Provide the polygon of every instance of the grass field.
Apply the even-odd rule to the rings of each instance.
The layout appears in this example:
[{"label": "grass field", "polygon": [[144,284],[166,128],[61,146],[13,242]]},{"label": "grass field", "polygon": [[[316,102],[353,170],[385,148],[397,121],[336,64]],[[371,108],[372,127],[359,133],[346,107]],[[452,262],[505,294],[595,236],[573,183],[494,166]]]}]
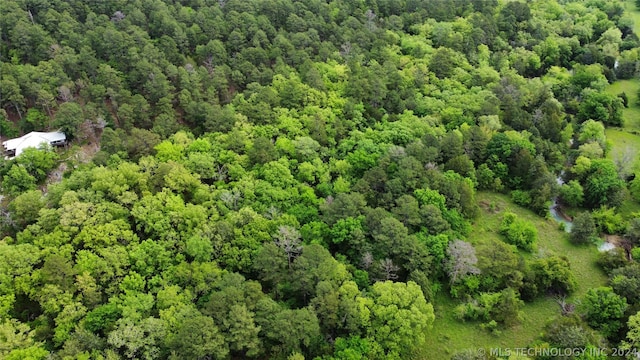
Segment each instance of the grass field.
[{"label": "grass field", "polygon": [[631,131],[640,131],[640,107],[637,103],[638,99],[637,93],[640,88],[640,81],[637,79],[628,79],[624,80],[619,80],[610,85],[607,89],[607,92],[617,95],[623,92],[627,94],[629,101],[629,107],[623,110],[624,126],[625,129]]},{"label": "grass field", "polygon": [[[605,285],[606,277],[595,263],[598,257],[598,252],[595,246],[577,247],[569,243],[566,233],[560,230],[558,224],[552,220],[542,218],[530,211],[512,203],[507,195],[483,192],[477,195],[478,202],[483,205],[482,213],[473,227],[473,231],[468,240],[473,243],[478,243],[491,239],[499,239],[498,230],[504,211],[508,210],[535,224],[539,234],[538,248],[541,252],[562,254],[568,257],[578,282],[578,288],[573,297],[581,297],[589,288]],[[437,354],[449,349],[461,350],[470,348],[489,347],[523,347],[534,341],[540,334],[546,322],[559,314],[559,307],[551,298],[541,298],[534,302],[526,304],[524,310],[524,320],[521,325],[504,331],[498,337],[481,329],[478,323],[460,322],[453,317],[453,310],[459,302],[451,299],[445,294],[440,294],[435,300],[436,320],[427,344],[429,353]],[[448,358],[453,354],[447,353],[442,358]],[[494,210],[488,210],[489,203]],[[533,255],[524,254],[526,258]]]},{"label": "grass field", "polygon": [[640,170],[640,158],[638,154],[640,150],[640,136],[633,134],[621,129],[611,128],[607,128],[605,132],[607,140],[611,144],[611,149],[608,155],[609,158],[614,159],[621,158],[627,152],[631,152],[632,156],[632,162],[630,165],[630,170],[635,171]]},{"label": "grass field", "polygon": [[[610,85],[607,89],[608,92],[616,95],[625,92],[629,99],[629,107],[625,109],[623,113],[624,123],[624,129],[631,132],[636,131],[640,131],[640,105],[638,105],[638,91],[640,88],[640,80],[636,79],[629,79],[625,80],[619,80]],[[634,33],[640,33],[640,11],[636,6],[634,0],[624,0],[625,11],[633,16],[634,22]]]},{"label": "grass field", "polygon": [[625,12],[631,14],[634,20],[634,32],[637,33],[640,28],[640,12],[637,8],[635,4],[635,0],[625,0],[624,3],[625,8]]},{"label": "grass field", "polygon": [[[616,95],[622,92],[626,93],[629,99],[629,108],[625,108],[623,112],[624,124],[624,128],[607,128],[605,132],[607,139],[611,146],[611,150],[608,155],[609,158],[615,159],[625,152],[630,151],[635,155],[633,160],[632,169],[636,171],[640,170],[640,135],[635,135],[640,133],[640,105],[638,105],[638,91],[640,88],[640,80],[635,79],[616,81],[607,88],[608,92]],[[634,22],[634,31],[639,34],[640,28],[640,11],[636,6],[634,0],[625,0],[625,11],[632,15]],[[630,216],[634,212],[640,212],[640,203],[628,198],[617,210],[626,217]]]}]

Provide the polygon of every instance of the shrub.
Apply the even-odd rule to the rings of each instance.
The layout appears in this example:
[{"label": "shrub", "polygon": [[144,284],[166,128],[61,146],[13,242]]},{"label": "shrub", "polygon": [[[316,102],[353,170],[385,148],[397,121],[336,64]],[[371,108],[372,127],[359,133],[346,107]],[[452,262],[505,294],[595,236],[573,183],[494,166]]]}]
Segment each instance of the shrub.
[{"label": "shrub", "polygon": [[516,246],[519,248],[530,252],[534,250],[534,246],[538,236],[536,227],[529,222],[518,218],[516,214],[510,212],[506,212],[501,223],[500,232],[506,238],[507,242]]},{"label": "shrub", "polygon": [[614,209],[603,206],[597,210],[594,210],[592,214],[595,225],[598,231],[603,232],[610,234],[619,234],[623,233],[626,227],[624,220],[620,214],[616,214]]},{"label": "shrub", "polygon": [[624,249],[617,247],[616,248],[600,253],[598,261],[598,265],[608,274],[615,269],[620,268],[626,265],[627,263],[626,255]]},{"label": "shrub", "polygon": [[589,212],[585,212],[578,215],[574,218],[573,225],[570,235],[570,241],[575,244],[586,244],[592,241],[597,235],[597,231],[596,227],[595,222],[592,216]]}]

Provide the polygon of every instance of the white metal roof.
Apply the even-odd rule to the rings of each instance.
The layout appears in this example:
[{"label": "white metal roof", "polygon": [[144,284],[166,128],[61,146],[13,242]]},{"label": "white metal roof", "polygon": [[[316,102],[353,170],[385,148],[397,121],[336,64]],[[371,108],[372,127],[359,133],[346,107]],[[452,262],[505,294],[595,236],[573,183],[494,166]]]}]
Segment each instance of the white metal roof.
[{"label": "white metal roof", "polygon": [[15,156],[20,155],[24,149],[31,147],[37,148],[43,143],[49,144],[60,141],[65,141],[67,136],[62,132],[31,132],[19,138],[11,139],[3,142],[2,144],[6,150],[15,150]]}]

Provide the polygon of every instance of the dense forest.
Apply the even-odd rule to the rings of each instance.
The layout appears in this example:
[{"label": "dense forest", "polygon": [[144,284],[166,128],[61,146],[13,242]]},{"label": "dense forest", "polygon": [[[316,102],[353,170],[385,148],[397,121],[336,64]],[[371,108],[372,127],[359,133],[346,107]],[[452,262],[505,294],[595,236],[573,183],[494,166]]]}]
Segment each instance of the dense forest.
[{"label": "dense forest", "polygon": [[[14,159],[0,159],[2,202],[0,253],[0,359],[106,359],[285,359],[289,360],[430,359],[494,359],[490,353],[467,348],[427,347],[438,321],[454,321],[499,338],[521,327],[528,305],[553,298],[554,314],[525,345],[532,348],[616,348],[631,360],[640,344],[640,261],[640,211],[640,171],[635,165],[637,152],[614,157],[605,130],[625,127],[624,109],[635,106],[632,94],[605,91],[617,80],[638,78],[640,50],[629,3],[618,0],[547,0],[525,1],[471,0],[100,0],[1,0],[0,5],[0,135],[4,140],[34,131],[62,130],[72,142],[64,149],[29,149]],[[606,281],[580,289],[577,280],[589,274],[576,272],[568,254],[547,250],[536,224],[514,211],[502,210],[495,236],[479,239],[476,234],[496,205],[477,200],[480,193],[504,194],[514,209],[530,209],[542,222],[556,200],[573,225],[560,241],[597,254],[595,243],[606,234],[620,239],[620,246],[601,254],[594,268]],[[580,359],[606,359],[603,354]]]}]

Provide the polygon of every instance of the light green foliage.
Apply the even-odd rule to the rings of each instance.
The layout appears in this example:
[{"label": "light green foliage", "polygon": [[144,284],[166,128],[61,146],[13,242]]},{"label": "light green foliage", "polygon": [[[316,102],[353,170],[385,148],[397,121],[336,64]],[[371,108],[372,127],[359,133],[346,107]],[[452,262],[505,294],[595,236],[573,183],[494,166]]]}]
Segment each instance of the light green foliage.
[{"label": "light green foliage", "polygon": [[622,347],[629,350],[637,348],[640,344],[640,313],[636,313],[635,315],[630,316],[627,325],[629,330],[626,335],[626,339],[622,343]]},{"label": "light green foliage", "polygon": [[334,356],[329,359],[342,360],[362,360],[384,356],[379,344],[372,340],[367,338],[362,338],[357,336],[353,336],[348,338],[342,338],[340,337],[336,339],[334,347]]},{"label": "light green foliage", "polygon": [[591,169],[592,163],[591,159],[588,158],[584,156],[580,156],[576,159],[575,163],[571,169],[572,172],[577,175],[582,177],[583,176]]},{"label": "light green foliage", "polygon": [[614,335],[622,325],[622,321],[627,305],[626,299],[614,293],[612,289],[608,287],[590,289],[585,296],[583,304],[585,311],[585,319],[589,325],[595,329],[600,330],[603,335],[607,337]]},{"label": "light green foliage", "polygon": [[590,119],[581,124],[580,133],[579,131],[578,140],[582,143],[595,142],[604,147],[606,139],[604,126],[602,122],[596,121]]},{"label": "light green foliage", "polygon": [[76,326],[78,321],[84,317],[87,311],[85,307],[81,304],[76,302],[65,306],[55,319],[56,329],[53,338],[54,344],[61,345],[69,338],[71,332]]},{"label": "light green foliage", "polygon": [[[14,319],[4,319],[0,325],[0,350],[0,356],[6,358],[8,354],[12,353],[13,358],[19,359],[18,354],[25,354],[32,351],[36,354],[39,352],[33,350],[36,348],[34,339],[34,335],[29,326]],[[45,351],[44,356],[40,355],[42,359],[49,353]],[[32,348],[32,350],[26,350],[30,348]],[[17,350],[19,349],[24,349],[21,351]]]},{"label": "light green foliage", "polygon": [[40,346],[33,346],[23,349],[17,349],[10,352],[5,358],[7,360],[43,360],[47,358],[50,353],[46,350]]},{"label": "light green foliage", "polygon": [[28,244],[9,245],[4,240],[0,242],[0,253],[5,260],[0,265],[0,275],[4,278],[1,287],[3,293],[10,294],[17,290],[26,292],[30,290],[31,282],[28,275],[33,271],[33,266],[41,260],[41,251],[35,246]]},{"label": "light green foliage", "polygon": [[601,145],[596,142],[591,142],[580,145],[578,151],[580,155],[590,159],[600,159],[604,157],[604,151]]},{"label": "light green foliage", "polygon": [[165,161],[172,160],[176,161],[180,160],[183,156],[184,146],[170,142],[169,140],[166,140],[155,146],[156,154],[156,158],[161,161]]},{"label": "light green foliage", "polygon": [[131,212],[134,217],[137,221],[137,228],[148,234],[153,234],[167,236],[170,234],[189,234],[200,224],[206,219],[206,211],[198,205],[186,204],[179,195],[172,194],[170,191],[165,190],[155,195],[148,195],[141,199],[134,207]]},{"label": "light green foliage", "polygon": [[46,146],[42,149],[30,148],[25,149],[15,160],[15,163],[25,168],[31,176],[35,178],[37,182],[42,182],[57,163],[58,155]]},{"label": "light green foliage", "polygon": [[41,191],[33,190],[22,194],[17,197],[11,202],[10,207],[11,213],[14,221],[18,222],[21,226],[25,226],[38,220],[38,213],[44,206],[44,200]]},{"label": "light green foliage", "polygon": [[4,192],[10,195],[15,196],[19,195],[24,192],[31,190],[35,190],[36,186],[37,179],[29,173],[27,169],[23,166],[15,164],[16,165],[12,165],[7,174],[3,176],[2,188]]},{"label": "light green foliage", "polygon": [[508,243],[515,245],[520,248],[530,252],[534,249],[538,234],[536,228],[530,223],[524,220],[518,218],[516,214],[512,213],[505,213],[500,228],[500,233],[505,236]]},{"label": "light green foliage", "polygon": [[586,88],[589,88],[597,90],[603,90],[607,83],[606,77],[604,75],[600,64],[585,65],[587,66],[581,65],[577,66],[575,70],[573,75],[570,80],[573,85],[577,87],[580,91]]},{"label": "light green foliage", "polygon": [[529,268],[531,272],[531,277],[527,279],[525,286],[529,287],[535,295],[551,292],[565,294],[573,292],[577,286],[576,277],[571,270],[569,261],[566,257],[554,255],[544,258],[539,258],[529,263]]},{"label": "light green foliage", "polygon": [[370,323],[366,334],[379,344],[391,356],[402,356],[409,353],[421,345],[428,330],[432,325],[435,318],[432,305],[427,303],[419,286],[412,281],[405,284],[387,281],[374,284],[372,288],[371,303],[367,305],[371,314]]},{"label": "light green foliage", "polygon": [[605,206],[593,211],[592,214],[595,225],[599,232],[604,232],[610,234],[620,234],[625,231],[626,225],[623,219],[621,214],[617,213],[614,208]]},{"label": "light green foliage", "polygon": [[560,188],[560,195],[562,202],[572,207],[580,207],[584,200],[584,192],[583,188],[578,181],[572,180],[567,183],[562,185]]},{"label": "light green foliage", "polygon": [[612,206],[617,206],[622,200],[622,191],[624,187],[624,182],[619,177],[614,163],[610,159],[591,160],[591,166],[585,182],[583,185],[585,194],[585,204],[591,208],[603,205]]},{"label": "light green foliage", "polygon": [[[165,327],[161,320],[152,317],[148,317],[138,323],[134,323],[130,320],[125,318],[118,321],[114,330],[110,332],[107,341],[112,346],[117,349],[121,349],[127,358],[155,359],[159,354],[159,347],[162,340],[165,336]],[[185,351],[185,355],[190,356],[189,352]]]},{"label": "light green foliage", "polygon": [[521,310],[524,304],[519,298],[516,292],[512,288],[508,288],[499,293],[482,293],[476,298],[464,304],[459,305],[455,310],[455,316],[460,320],[473,320],[486,321],[486,325],[490,328],[492,322],[508,327],[518,324],[522,319],[522,315]]},{"label": "light green foliage", "polygon": [[511,192],[511,198],[513,202],[521,206],[525,207],[530,205],[532,200],[530,195],[529,192],[524,191],[520,190],[515,190]]}]

